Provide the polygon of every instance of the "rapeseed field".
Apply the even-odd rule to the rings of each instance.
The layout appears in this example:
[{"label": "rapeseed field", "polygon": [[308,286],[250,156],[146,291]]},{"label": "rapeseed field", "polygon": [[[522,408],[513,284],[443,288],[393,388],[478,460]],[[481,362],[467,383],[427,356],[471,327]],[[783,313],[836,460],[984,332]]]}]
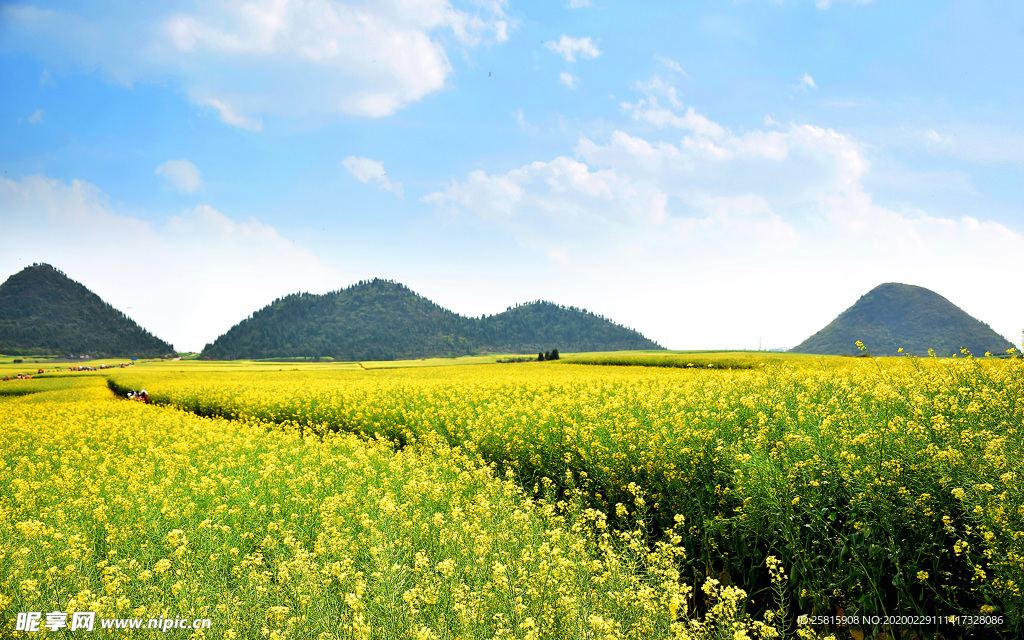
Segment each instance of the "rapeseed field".
[{"label": "rapeseed field", "polygon": [[[0,636],[24,636],[19,625],[31,611],[38,614],[35,636],[140,637],[269,638],[704,638],[710,630],[727,630],[736,637],[771,629],[744,616],[739,595],[710,581],[705,587],[718,601],[702,619],[684,617],[692,597],[679,572],[682,538],[673,528],[664,542],[648,547],[644,521],[612,531],[603,513],[586,507],[578,494],[557,496],[550,486],[537,497],[528,496],[510,477],[426,435],[418,445],[396,450],[391,442],[361,439],[342,430],[304,438],[299,430],[271,423],[205,418],[177,409],[118,400],[99,378],[37,380],[37,391],[0,398]],[[70,631],[67,625],[77,612],[90,612],[99,620],[208,620],[206,628],[161,630],[95,629]]]},{"label": "rapeseed field", "polygon": [[1019,488],[1024,377],[1020,359],[953,358],[806,359],[741,370],[581,366],[568,362],[327,374],[297,371],[253,377],[120,373],[111,378],[122,388],[146,385],[154,399],[202,414],[279,423],[312,434],[342,431],[407,443],[431,435],[512,473],[527,490],[545,477],[563,491],[580,490],[589,506],[608,515],[611,525],[643,516],[655,533],[670,526],[678,514],[686,521],[684,577],[694,587],[711,577],[744,589],[762,611],[771,604],[766,557],[781,557],[788,567],[793,610],[805,613],[851,611],[873,616],[1000,615],[1017,620],[1024,576],[1024,499]]},{"label": "rapeseed field", "polygon": [[[38,602],[150,613],[174,603],[204,603],[203,616],[222,621],[206,637],[271,637],[752,637],[797,632],[802,615],[821,634],[917,633],[921,637],[1020,637],[1024,554],[1024,497],[1020,488],[1024,450],[1024,369],[1021,359],[960,358],[783,358],[745,368],[593,366],[560,362],[372,370],[312,369],[268,370],[138,367],[104,374],[116,394],[145,388],[155,406],[96,398],[53,404],[23,396],[2,400],[6,464],[0,475],[13,489],[2,497],[0,584],[7,613]],[[132,591],[124,608],[104,583],[101,553],[122,554],[109,564],[161,577],[159,591]],[[73,512],[93,551],[84,564],[42,567],[60,550]],[[341,562],[349,582],[327,589],[324,570]],[[69,438],[92,442],[93,458],[79,458]],[[184,568],[173,564],[194,551],[207,561]],[[68,585],[43,592],[49,570]],[[96,509],[105,503],[120,510],[97,521]],[[111,535],[124,549],[95,545]],[[26,504],[26,496],[47,493],[48,500]]]}]

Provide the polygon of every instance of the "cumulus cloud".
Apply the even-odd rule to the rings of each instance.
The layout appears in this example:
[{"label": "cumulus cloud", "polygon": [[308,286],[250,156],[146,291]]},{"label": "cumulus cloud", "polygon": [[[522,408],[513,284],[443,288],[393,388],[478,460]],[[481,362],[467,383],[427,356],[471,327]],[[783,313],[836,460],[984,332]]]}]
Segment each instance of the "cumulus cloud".
[{"label": "cumulus cloud", "polygon": [[588,8],[592,6],[590,0],[569,0],[569,8]]},{"label": "cumulus cloud", "polygon": [[800,80],[800,84],[802,87],[817,88],[817,86],[813,78],[809,74],[805,72],[802,76]]},{"label": "cumulus cloud", "polygon": [[163,177],[168,186],[182,192],[189,193],[194,193],[204,186],[198,167],[186,159],[178,160],[170,160],[162,164],[155,169],[154,174]]},{"label": "cumulus cloud", "polygon": [[425,196],[422,201],[436,205],[456,215],[480,217],[509,230],[521,244],[543,251],[550,257],[557,255],[560,261],[575,252],[567,245],[555,255],[547,251],[552,238],[572,237],[574,245],[601,244],[603,238],[614,237],[620,228],[660,226],[667,218],[667,195],[644,176],[625,176],[613,169],[599,169],[568,156],[560,156],[548,161],[537,161],[502,174],[489,174],[480,170],[471,172],[464,182],[454,181],[445,189]]},{"label": "cumulus cloud", "polygon": [[558,41],[549,41],[544,45],[550,50],[564,57],[567,62],[575,62],[578,56],[584,59],[593,59],[599,56],[600,52],[596,45],[592,42],[590,37],[577,38],[573,38],[563,34]]},{"label": "cumulus cloud", "polygon": [[44,121],[45,113],[40,109],[36,109],[27,119],[28,122],[32,124],[40,124]]},{"label": "cumulus cloud", "polygon": [[[636,83],[635,88],[645,95],[633,103],[623,101],[619,105],[632,115],[634,119],[644,121],[659,127],[669,126],[689,130],[709,138],[718,138],[725,132],[721,126],[695,111],[693,107],[689,107],[682,115],[677,112],[682,106],[674,86],[664,81],[659,75],[655,74],[650,81]],[[662,105],[665,100],[668,105]]]},{"label": "cumulus cloud", "polygon": [[569,89],[573,89],[577,88],[579,82],[579,78],[567,72],[562,72],[559,77],[560,77],[560,82]]},{"label": "cumulus cloud", "polygon": [[372,2],[322,0],[225,0],[207,3],[168,2],[86,18],[69,10],[11,6],[2,8],[9,49],[28,51],[53,64],[79,64],[88,69],[97,68],[110,79],[123,84],[171,79],[181,84],[195,104],[215,107],[226,124],[256,131],[262,129],[262,116],[300,117],[310,114],[339,114],[373,117],[387,116],[443,88],[452,72],[447,50],[452,46],[465,51],[484,44],[507,41],[513,24],[505,14],[506,0],[475,2],[469,10],[458,9],[447,0],[419,0],[411,4],[386,0]]},{"label": "cumulus cloud", "polygon": [[[728,344],[757,345],[758,331],[768,331],[771,346],[792,346],[820,328],[872,287],[887,281],[907,282],[935,289],[1009,337],[1018,332],[1005,290],[1009,277],[1024,270],[1024,235],[1002,224],[976,217],[946,218],[909,206],[881,206],[864,185],[872,168],[867,146],[847,133],[810,124],[769,122],[764,129],[736,131],[706,117],[681,101],[670,85],[657,79],[636,85],[642,96],[625,109],[638,120],[659,125],[653,134],[638,135],[617,129],[599,141],[581,137],[571,153],[489,173],[479,169],[422,199],[458,217],[483,220],[512,234],[519,243],[576,272],[575,288],[593,287],[620,304],[629,299],[642,308],[651,334],[679,348],[713,348]],[[693,318],[689,307],[703,299],[715,300],[709,319]],[[984,293],[970,273],[995,274]],[[759,308],[760,329],[749,326],[750,308]],[[809,289],[818,292],[813,300],[798,294]],[[724,300],[721,291],[734,291],[733,300]],[[656,293],[673,290],[672,300]]]},{"label": "cumulus cloud", "polygon": [[363,157],[349,156],[344,159],[341,164],[351,175],[364,184],[372,184],[381,190],[390,191],[400,198],[403,198],[403,191],[401,183],[391,181],[387,175],[382,162]]},{"label": "cumulus cloud", "polygon": [[[16,180],[0,179],[0,234],[12,245],[26,249],[0,253],[0,273],[11,274],[34,262],[48,262],[84,284],[148,330],[182,350],[198,350],[258,308],[283,295],[300,291],[325,291],[339,287],[339,277],[309,251],[281,235],[274,227],[253,219],[237,219],[204,204],[154,222],[115,210],[106,194],[95,185],[81,180],[64,181],[36,174]],[[48,238],[44,246],[38,243],[40,237]]]},{"label": "cumulus cloud", "polygon": [[[286,3],[267,0],[260,2],[225,1],[214,10],[205,4],[199,13],[181,13],[164,22],[165,34],[184,59],[222,59],[234,61],[247,81],[262,68],[250,66],[260,61],[289,75],[274,74],[274,81],[284,81],[282,90],[299,83],[304,91],[289,91],[279,96],[300,104],[282,110],[289,111],[297,107],[314,111],[325,110],[372,117],[387,116],[443,87],[451,69],[445,48],[435,35],[448,31],[461,46],[474,47],[489,39],[498,42],[507,40],[509,24],[504,14],[504,1],[488,2],[483,16],[454,9],[446,0],[424,0],[411,6],[398,3],[345,3],[326,0]],[[246,95],[244,102],[259,110],[285,105],[267,105],[259,95]],[[196,87],[197,93],[215,91],[201,84]],[[325,101],[319,108],[312,100]]]}]

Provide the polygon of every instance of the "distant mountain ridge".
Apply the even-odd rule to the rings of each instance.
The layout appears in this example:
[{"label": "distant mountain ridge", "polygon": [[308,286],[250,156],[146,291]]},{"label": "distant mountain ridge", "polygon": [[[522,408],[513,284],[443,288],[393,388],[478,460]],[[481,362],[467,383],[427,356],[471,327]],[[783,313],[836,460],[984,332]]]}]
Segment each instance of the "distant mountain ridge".
[{"label": "distant mountain ridge", "polygon": [[906,354],[927,355],[930,348],[939,356],[958,354],[963,347],[978,357],[986,353],[1001,354],[1013,346],[1008,340],[940,295],[923,287],[897,283],[887,283],[875,287],[825,327],[791,350],[793,352],[832,355],[854,355],[858,353],[856,341],[862,341],[872,355],[896,355],[901,347]]},{"label": "distant mountain ridge", "polygon": [[170,344],[154,336],[84,286],[47,264],[34,264],[8,278],[0,287],[0,353],[15,355],[88,355],[94,357],[157,357],[175,352]]},{"label": "distant mountain ridge", "polygon": [[402,284],[375,278],[323,295],[299,293],[281,298],[254,313],[204,348],[203,355],[212,359],[325,358],[348,361],[401,359],[464,355],[484,352],[503,353],[533,353],[556,348],[563,352],[609,350],[658,349],[663,348],[640,334],[587,311],[546,302],[536,302],[518,306],[496,315],[477,318],[464,317],[418,295]]}]

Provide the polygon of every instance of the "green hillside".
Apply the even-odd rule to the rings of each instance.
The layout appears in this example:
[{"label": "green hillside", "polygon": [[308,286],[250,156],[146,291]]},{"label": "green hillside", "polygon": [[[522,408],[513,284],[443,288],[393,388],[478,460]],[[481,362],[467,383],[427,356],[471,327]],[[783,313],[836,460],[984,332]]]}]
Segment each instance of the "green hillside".
[{"label": "green hillside", "polygon": [[858,340],[865,344],[872,355],[896,355],[901,347],[906,354],[927,355],[930,348],[939,356],[958,354],[963,347],[978,356],[987,352],[1001,354],[1014,345],[986,325],[972,317],[942,296],[923,287],[894,283],[886,283],[874,288],[825,327],[790,351],[800,353],[842,355],[854,355],[859,352],[855,344]]},{"label": "green hillside", "polygon": [[12,276],[0,286],[0,353],[19,355],[54,354],[65,355],[89,355],[93,357],[157,357],[173,352],[172,345],[155,337],[79,283],[47,264],[35,264]]},{"label": "green hillside", "polygon": [[344,361],[383,360],[467,355],[486,352],[509,353],[530,353],[557,348],[563,351],[644,349],[660,349],[658,345],[631,330],[591,313],[546,302],[538,302],[519,306],[489,317],[467,318],[443,308],[397,283],[376,279],[357,284],[343,290],[321,295],[301,293],[278,299],[241,322],[204,349],[203,355],[212,359],[307,358],[331,358]]},{"label": "green hillside", "polygon": [[490,351],[510,353],[533,353],[556,347],[561,350],[575,352],[657,349],[662,348],[635,331],[623,327],[603,317],[572,307],[565,307],[549,302],[540,301],[513,307],[503,313],[488,317],[481,321],[479,329],[480,342]]}]

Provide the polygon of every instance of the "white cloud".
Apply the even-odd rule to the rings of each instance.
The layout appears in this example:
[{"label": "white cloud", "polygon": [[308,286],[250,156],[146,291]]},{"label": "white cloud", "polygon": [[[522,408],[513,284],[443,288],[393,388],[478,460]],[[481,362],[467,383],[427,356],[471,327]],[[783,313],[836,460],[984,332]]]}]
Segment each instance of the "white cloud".
[{"label": "white cloud", "polygon": [[[634,103],[623,102],[619,105],[631,114],[634,119],[647,122],[660,127],[668,126],[691,131],[703,137],[713,139],[721,137],[725,131],[721,126],[695,111],[691,106],[681,115],[677,112],[682,106],[674,86],[666,82],[656,73],[650,81],[636,83],[635,88],[645,95]],[[668,106],[661,105],[663,99],[668,101]]]},{"label": "white cloud", "polygon": [[56,86],[56,82],[53,78],[48,69],[44,69],[41,73],[39,81],[39,85],[42,87],[52,86]]},{"label": "white cloud", "polygon": [[[517,242],[565,268],[566,291],[587,292],[583,306],[638,310],[636,318],[616,315],[616,320],[644,328],[654,337],[675,348],[754,347],[761,336],[769,346],[793,346],[819,329],[873,286],[894,280],[935,289],[1010,338],[1021,331],[1007,290],[1024,269],[1024,235],[998,223],[973,217],[945,218],[913,207],[888,207],[878,204],[864,185],[872,170],[866,145],[843,131],[808,124],[767,122],[765,128],[736,132],[683,105],[667,83],[653,81],[636,85],[645,96],[627,108],[639,120],[663,125],[664,130],[640,137],[617,129],[601,142],[581,137],[572,153],[491,173],[477,170],[422,199],[463,220],[481,220],[510,234]],[[992,274],[987,284],[979,285],[976,273]],[[713,308],[699,311],[703,300]]]},{"label": "white cloud", "polygon": [[671,59],[657,55],[655,55],[655,59],[671,70],[681,74],[685,77],[689,78],[689,76],[679,63]]},{"label": "white cloud", "polygon": [[20,250],[0,253],[0,274],[11,274],[34,262],[48,262],[86,286],[148,330],[182,350],[198,350],[251,313],[280,296],[299,291],[325,291],[339,287],[338,275],[304,248],[279,234],[273,227],[253,219],[239,221],[205,204],[155,222],[116,212],[101,189],[80,179],[67,182],[37,175],[14,180],[0,179],[0,235]]},{"label": "white cloud", "polygon": [[562,72],[559,77],[561,83],[569,89],[573,89],[577,88],[579,82],[579,78],[567,72]]},{"label": "white cloud", "polygon": [[865,176],[865,184],[873,188],[882,188],[905,194],[919,194],[935,196],[941,193],[959,193],[977,196],[978,192],[974,186],[968,173],[960,171],[927,171],[918,170],[900,162],[887,159],[876,162],[877,170],[873,170]]},{"label": "white cloud", "polygon": [[[724,129],[690,107],[681,115],[676,112],[682,105],[677,95],[675,87],[663,81],[656,73],[649,82],[637,82],[636,87],[646,97],[638,99],[636,103],[622,102],[621,107],[632,114],[633,118],[661,127],[670,126],[691,131],[708,138],[717,138],[723,135]],[[668,107],[661,104],[662,98],[668,101]]]},{"label": "white cloud", "polygon": [[536,126],[527,121],[522,109],[518,109],[512,114],[517,124],[522,131],[530,135],[536,135],[539,131],[539,127]]},{"label": "white cloud", "polygon": [[27,119],[28,122],[32,124],[41,124],[44,120],[45,113],[40,109],[36,109]]},{"label": "white cloud", "polygon": [[592,43],[590,37],[577,38],[573,38],[563,34],[558,42],[550,41],[544,45],[550,50],[563,56],[567,62],[571,63],[576,61],[577,55],[582,58],[587,59],[593,59],[599,56],[600,52],[596,45]]},{"label": "white cloud", "polygon": [[649,99],[660,97],[668,99],[670,107],[679,108],[683,105],[678,98],[677,92],[675,86],[670,83],[664,81],[658,74],[654,74],[650,80],[646,82],[640,81],[634,84],[636,89],[642,93]]},{"label": "white cloud", "polygon": [[548,162],[537,161],[500,175],[489,175],[483,171],[472,171],[465,182],[452,182],[447,189],[427,195],[422,199],[458,215],[478,216],[509,229],[523,245],[540,248],[547,246],[547,237],[570,234],[580,243],[585,238],[598,238],[617,229],[636,225],[657,227],[666,220],[668,200],[665,193],[644,176],[625,176],[612,169],[600,169],[566,156],[559,156]]},{"label": "white cloud", "polygon": [[809,74],[805,72],[802,76],[800,80],[800,85],[803,87],[818,88],[813,78]]},{"label": "white cloud", "polygon": [[592,7],[590,0],[569,0],[569,8],[588,8]]},{"label": "white cloud", "polygon": [[201,99],[198,103],[213,107],[219,114],[221,121],[227,124],[253,132],[259,132],[263,130],[263,123],[261,119],[257,118],[250,118],[237,113],[228,103],[212,98]]},{"label": "white cloud", "polygon": [[523,187],[518,184],[516,179],[508,176],[488,176],[485,171],[477,170],[470,173],[464,183],[453,181],[445,191],[433,193],[423,197],[423,201],[443,206],[455,211],[471,211],[483,217],[498,220],[511,218],[516,211],[524,192]]},{"label": "white cloud", "polygon": [[[863,125],[857,128],[858,135],[871,143],[871,147],[882,150],[910,150],[954,158],[981,165],[1003,164],[1024,165],[1024,129],[1018,126],[966,120],[946,120],[926,124],[916,121],[898,121],[887,124]],[[984,172],[988,169],[980,165],[976,170]]]},{"label": "white cloud", "polygon": [[198,167],[186,159],[178,160],[170,160],[162,164],[155,169],[154,174],[163,177],[166,181],[167,185],[179,191],[187,193],[194,193],[204,186]]},{"label": "white cloud", "polygon": [[846,4],[869,4],[873,0],[818,0],[816,3],[817,8],[822,9],[828,9],[833,3]]},{"label": "white cloud", "polygon": [[261,118],[270,115],[290,117],[339,114],[374,117],[387,116],[445,87],[452,72],[447,50],[452,47],[462,51],[507,40],[514,25],[505,14],[506,0],[477,1],[470,10],[457,9],[447,0],[382,0],[375,2],[320,0],[226,0],[206,3],[169,2],[84,17],[69,10],[43,10],[30,7],[3,7],[7,49],[31,52],[48,63],[96,69],[119,84],[173,81],[180,84],[194,103],[216,107],[225,123],[259,131]]},{"label": "white cloud", "polygon": [[962,158],[971,162],[1024,164],[1024,131],[995,126],[987,123],[981,124],[963,122],[946,124],[940,131],[932,127],[924,131],[913,126],[904,127],[900,132],[888,132],[887,141],[897,141],[913,146],[920,146],[923,138],[925,149],[933,153]]},{"label": "white cloud", "polygon": [[[472,15],[453,8],[447,0],[422,0],[411,5],[398,2],[352,4],[322,0],[289,3],[267,0],[260,2],[228,1],[212,12],[206,4],[200,14],[178,14],[164,23],[167,36],[184,59],[229,59],[237,65],[247,83],[260,68],[250,69],[250,64],[265,61],[269,67],[283,72],[272,77],[280,84],[279,95],[293,105],[267,105],[261,95],[247,94],[244,101],[249,110],[266,111],[272,106],[285,113],[297,110],[336,112],[373,117],[387,116],[443,87],[452,70],[445,49],[435,34],[449,32],[463,47],[475,47],[490,38],[497,42],[507,40],[509,24],[504,15],[504,1],[487,2],[485,15]],[[200,84],[196,88],[198,93],[215,91]]]},{"label": "white cloud", "polygon": [[380,189],[392,192],[400,198],[404,197],[401,183],[391,181],[387,175],[382,162],[363,157],[349,156],[342,161],[342,166],[358,180],[364,184],[374,184]]},{"label": "white cloud", "polygon": [[557,245],[547,248],[546,252],[548,256],[553,262],[561,264],[568,264],[570,261],[569,249],[563,245]]}]

